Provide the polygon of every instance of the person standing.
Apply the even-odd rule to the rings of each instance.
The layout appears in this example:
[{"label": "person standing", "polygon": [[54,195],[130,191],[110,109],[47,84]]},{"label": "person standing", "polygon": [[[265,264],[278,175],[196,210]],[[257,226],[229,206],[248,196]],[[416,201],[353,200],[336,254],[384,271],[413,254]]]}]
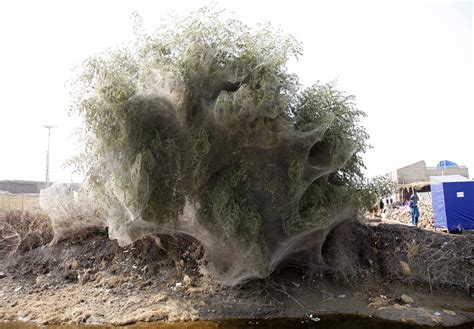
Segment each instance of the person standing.
[{"label": "person standing", "polygon": [[410,199],[409,207],[411,208],[411,214],[412,222],[412,226],[417,226],[418,222],[419,214],[419,210],[417,205],[416,196],[414,195],[412,195]]},{"label": "person standing", "polygon": [[381,199],[379,204],[380,214],[381,216],[384,210],[384,204],[383,199]]}]

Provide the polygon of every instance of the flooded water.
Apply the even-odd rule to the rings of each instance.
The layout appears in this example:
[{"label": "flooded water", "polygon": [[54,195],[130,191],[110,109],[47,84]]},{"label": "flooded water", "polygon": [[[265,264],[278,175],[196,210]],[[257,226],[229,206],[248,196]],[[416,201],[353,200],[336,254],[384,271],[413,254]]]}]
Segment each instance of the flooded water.
[{"label": "flooded water", "polygon": [[[155,323],[139,323],[131,325],[119,327],[115,327],[110,325],[63,325],[39,326],[22,322],[16,322],[0,323],[0,329],[107,329],[111,328],[134,329],[162,329],[166,328],[177,329],[209,329],[213,328],[232,329],[252,329],[256,328],[269,329],[288,329],[292,328],[319,329],[376,329],[380,328],[387,329],[429,329],[434,327],[394,322],[366,317],[348,316],[324,316],[318,322],[305,319],[272,319],[268,320],[248,319],[240,319],[216,321],[201,321],[174,323],[161,322]],[[474,328],[474,323],[448,327],[452,329],[470,329]]]}]

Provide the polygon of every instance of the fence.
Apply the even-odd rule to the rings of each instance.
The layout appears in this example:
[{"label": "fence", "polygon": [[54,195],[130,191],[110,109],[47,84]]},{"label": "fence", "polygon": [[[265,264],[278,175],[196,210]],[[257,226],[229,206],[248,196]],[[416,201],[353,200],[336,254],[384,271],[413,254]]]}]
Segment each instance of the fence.
[{"label": "fence", "polygon": [[26,210],[31,211],[40,209],[39,202],[39,194],[0,194],[0,211],[17,210],[25,211]]}]

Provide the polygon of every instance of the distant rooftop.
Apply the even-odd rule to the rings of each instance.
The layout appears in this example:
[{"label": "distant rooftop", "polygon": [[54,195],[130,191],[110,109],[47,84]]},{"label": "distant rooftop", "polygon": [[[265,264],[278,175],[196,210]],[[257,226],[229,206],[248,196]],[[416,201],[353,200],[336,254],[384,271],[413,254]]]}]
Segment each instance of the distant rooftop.
[{"label": "distant rooftop", "polygon": [[471,181],[470,180],[463,176],[459,175],[445,175],[443,176],[430,176],[430,181],[433,183],[456,182],[469,181]]},{"label": "distant rooftop", "polygon": [[0,182],[0,191],[3,191],[15,194],[28,193],[34,193],[32,194],[40,193],[41,189],[48,187],[51,183],[49,183],[38,181],[14,180],[4,180]]},{"label": "distant rooftop", "polygon": [[0,180],[0,183],[8,183],[25,184],[35,184],[37,183],[46,184],[46,182],[42,181],[23,180]]}]

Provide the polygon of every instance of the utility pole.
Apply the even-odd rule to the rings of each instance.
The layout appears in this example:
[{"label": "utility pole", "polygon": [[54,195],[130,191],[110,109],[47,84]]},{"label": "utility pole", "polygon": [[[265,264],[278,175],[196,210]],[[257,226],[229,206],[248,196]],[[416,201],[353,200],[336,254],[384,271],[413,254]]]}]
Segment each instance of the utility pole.
[{"label": "utility pole", "polygon": [[44,125],[44,127],[48,129],[48,145],[46,153],[46,182],[47,186],[49,182],[49,165],[50,147],[50,132],[52,128],[56,128],[56,126],[48,125]]}]

